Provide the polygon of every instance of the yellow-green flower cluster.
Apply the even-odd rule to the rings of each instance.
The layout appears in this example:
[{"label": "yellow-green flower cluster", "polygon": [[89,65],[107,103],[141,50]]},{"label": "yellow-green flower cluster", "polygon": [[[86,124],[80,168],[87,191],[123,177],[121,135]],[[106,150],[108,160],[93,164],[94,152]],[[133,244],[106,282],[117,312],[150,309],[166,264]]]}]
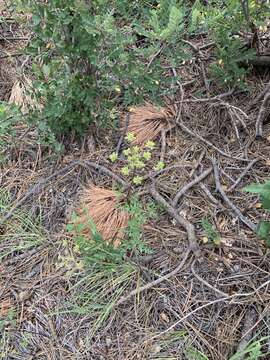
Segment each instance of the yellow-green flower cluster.
[{"label": "yellow-green flower cluster", "polygon": [[[134,185],[141,185],[143,181],[143,176],[141,176],[142,170],[146,167],[146,163],[151,160],[152,156],[152,152],[155,148],[155,141],[147,141],[145,144],[143,149],[136,145],[132,146],[132,144],[128,149],[123,150],[123,154],[126,160],[126,164],[120,170],[122,175],[127,176],[132,176],[132,181]],[[128,133],[125,137],[126,143],[132,143],[136,138],[133,133]],[[164,162],[159,161],[154,168],[155,172],[156,171],[162,170],[165,166]],[[119,159],[115,152],[109,156],[110,162],[114,162]]]}]

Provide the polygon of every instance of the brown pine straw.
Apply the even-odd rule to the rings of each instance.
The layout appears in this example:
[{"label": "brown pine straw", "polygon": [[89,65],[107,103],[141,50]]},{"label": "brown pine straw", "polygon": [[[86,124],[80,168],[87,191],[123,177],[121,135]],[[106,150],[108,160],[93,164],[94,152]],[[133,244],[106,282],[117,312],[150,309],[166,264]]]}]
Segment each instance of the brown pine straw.
[{"label": "brown pine straw", "polygon": [[161,107],[157,107],[147,102],[144,106],[138,106],[130,109],[130,115],[129,122],[127,130],[128,133],[133,133],[136,137],[133,143],[137,145],[142,145],[146,142],[157,138],[163,130],[169,130],[173,125],[168,121],[173,115],[173,110],[169,108]]},{"label": "brown pine straw", "polygon": [[[78,223],[86,224],[89,219],[93,221],[97,230],[106,242],[112,244],[116,248],[120,246],[124,236],[124,230],[127,228],[129,219],[129,214],[125,211],[119,208],[121,201],[120,197],[112,190],[102,188],[97,186],[92,185],[86,189],[85,189],[81,197],[81,207],[78,211],[79,217]],[[91,230],[88,226],[84,233],[90,237],[91,237]]]}]

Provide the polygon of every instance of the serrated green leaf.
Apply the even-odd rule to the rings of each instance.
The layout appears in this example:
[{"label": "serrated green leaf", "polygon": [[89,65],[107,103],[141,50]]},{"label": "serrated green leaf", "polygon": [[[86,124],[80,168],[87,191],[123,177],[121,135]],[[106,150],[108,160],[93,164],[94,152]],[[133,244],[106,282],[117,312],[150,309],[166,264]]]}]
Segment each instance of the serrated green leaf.
[{"label": "serrated green leaf", "polygon": [[264,186],[261,184],[252,184],[250,185],[249,185],[243,188],[243,191],[253,193],[261,194],[264,189]]},{"label": "serrated green leaf", "polygon": [[270,210],[270,200],[269,195],[270,195],[268,191],[267,195],[268,195],[267,197],[262,195],[261,196],[262,205],[265,210]]},{"label": "serrated green leaf", "polygon": [[183,13],[180,9],[175,6],[172,6],[170,11],[169,20],[167,27],[160,33],[160,37],[162,40],[166,40],[167,39],[175,33],[175,32],[180,29],[176,29],[180,26],[180,23],[183,17]]},{"label": "serrated green leaf", "polygon": [[264,240],[268,240],[269,241],[270,224],[270,222],[268,221],[263,221],[261,222],[260,222],[257,229],[257,233],[260,238]]}]

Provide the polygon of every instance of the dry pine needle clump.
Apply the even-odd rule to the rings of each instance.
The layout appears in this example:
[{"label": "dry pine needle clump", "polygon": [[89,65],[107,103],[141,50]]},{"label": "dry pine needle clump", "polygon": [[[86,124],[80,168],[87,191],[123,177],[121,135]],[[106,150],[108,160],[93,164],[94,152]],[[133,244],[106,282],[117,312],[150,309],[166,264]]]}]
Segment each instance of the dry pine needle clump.
[{"label": "dry pine needle clump", "polygon": [[[92,185],[86,189],[85,189],[81,197],[81,208],[78,212],[79,218],[78,222],[86,225],[90,218],[94,223],[97,230],[105,241],[112,244],[115,248],[119,247],[124,236],[124,231],[128,225],[129,215],[125,210],[118,208],[121,203],[121,198],[115,191]],[[84,234],[91,237],[91,230],[87,227]]]},{"label": "dry pine needle clump", "polygon": [[160,134],[162,130],[168,131],[172,126],[169,120],[173,115],[173,110],[169,108],[161,107],[157,107],[147,102],[144,106],[138,106],[130,109],[130,114],[127,132],[135,134],[135,139],[133,143],[137,145],[142,145],[148,141],[156,139]]}]

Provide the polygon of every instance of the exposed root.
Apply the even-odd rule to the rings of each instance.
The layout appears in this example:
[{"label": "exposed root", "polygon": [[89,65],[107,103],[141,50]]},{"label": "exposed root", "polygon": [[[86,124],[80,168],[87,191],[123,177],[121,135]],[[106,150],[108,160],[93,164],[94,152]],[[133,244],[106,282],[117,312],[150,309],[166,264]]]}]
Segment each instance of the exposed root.
[{"label": "exposed root", "polygon": [[153,183],[150,188],[150,192],[155,201],[156,201],[161,205],[164,207],[168,214],[174,218],[180,226],[184,227],[187,232],[189,244],[189,248],[194,254],[196,258],[200,261],[202,260],[202,256],[201,251],[197,242],[197,240],[194,226],[187,220],[180,215],[178,214],[177,210],[170,205],[158,192],[155,187],[154,183]]},{"label": "exposed root", "polygon": [[216,186],[216,190],[219,192],[223,199],[226,203],[229,206],[239,219],[241,221],[247,226],[254,232],[256,229],[256,225],[252,223],[249,219],[244,216],[241,212],[231,201],[226,194],[222,187],[220,183],[219,176],[219,170],[217,165],[215,161],[213,159],[212,162],[214,170],[214,174]]},{"label": "exposed root", "polygon": [[174,198],[172,202],[172,206],[175,208],[177,205],[179,201],[186,191],[187,191],[195,185],[204,179],[212,172],[212,168],[208,168],[210,169],[207,169],[201,174],[184,186],[178,191]]}]

